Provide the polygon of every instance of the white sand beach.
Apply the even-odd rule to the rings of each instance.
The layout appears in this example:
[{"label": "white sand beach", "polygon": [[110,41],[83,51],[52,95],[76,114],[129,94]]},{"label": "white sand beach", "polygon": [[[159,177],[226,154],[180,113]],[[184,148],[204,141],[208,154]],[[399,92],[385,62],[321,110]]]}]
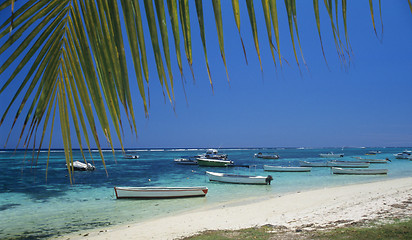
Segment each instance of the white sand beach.
[{"label": "white sand beach", "polygon": [[61,237],[61,239],[145,239],[174,239],[195,234],[205,230],[239,229],[268,224],[285,227],[291,230],[304,229],[343,225],[348,223],[396,216],[412,216],[412,177],[376,182],[313,190],[257,199],[250,199],[216,205],[157,219],[124,225],[86,231]]}]

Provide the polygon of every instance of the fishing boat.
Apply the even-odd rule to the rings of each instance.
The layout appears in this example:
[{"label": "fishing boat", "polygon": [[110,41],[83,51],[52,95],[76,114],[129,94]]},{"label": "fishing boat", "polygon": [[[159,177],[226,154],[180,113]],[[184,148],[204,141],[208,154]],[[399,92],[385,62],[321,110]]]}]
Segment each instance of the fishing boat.
[{"label": "fishing boat", "polygon": [[199,166],[216,167],[225,167],[233,164],[233,161],[227,160],[214,159],[202,158],[197,158],[197,161]]},{"label": "fishing boat", "polygon": [[357,175],[373,175],[386,174],[388,173],[388,169],[355,169],[345,168],[332,167],[332,173],[334,174],[338,174]]},{"label": "fishing boat", "polygon": [[376,151],[370,151],[364,155],[374,155],[379,154],[382,152],[378,150]]},{"label": "fishing boat", "polygon": [[263,165],[264,171],[282,172],[309,172],[311,171],[311,167],[293,167],[281,166],[277,166]]},{"label": "fishing boat", "polygon": [[137,155],[124,155],[124,158],[127,159],[138,159],[141,158]]},{"label": "fishing boat", "polygon": [[328,167],[332,167],[349,168],[368,168],[370,164],[369,163],[357,161],[358,162],[352,161],[330,161],[328,162],[327,163]]},{"label": "fishing boat", "polygon": [[389,158],[383,159],[367,159],[359,157],[353,157],[355,158],[362,162],[371,163],[384,163],[391,162],[391,160],[387,159]]},{"label": "fishing boat", "polygon": [[412,151],[408,150],[405,150],[401,153],[394,154],[395,158],[400,159],[410,159],[411,156],[412,158]]},{"label": "fishing boat", "polygon": [[303,167],[328,167],[328,166],[327,162],[312,162],[304,161],[300,161],[300,166]]},{"label": "fishing boat", "polygon": [[[73,164],[71,163],[68,165],[74,169],[72,170],[79,171],[93,171],[95,170],[95,166],[91,165],[93,164],[87,163],[88,164],[84,163],[83,163],[79,161],[74,161]],[[66,165],[67,167],[67,164]]]},{"label": "fishing boat", "polygon": [[254,155],[254,156],[258,158],[267,159],[279,159],[280,157],[279,155],[275,154],[264,154],[260,152]]},{"label": "fishing boat", "polygon": [[207,175],[210,181],[216,181],[228,183],[243,184],[251,184],[266,185],[270,185],[270,184],[273,179],[273,177],[269,175],[267,177],[263,176],[240,175],[235,174],[219,173],[206,171],[206,175]]},{"label": "fishing boat", "polygon": [[344,157],[344,153],[338,153],[336,154],[332,152],[328,153],[323,153],[319,154],[320,157],[329,158],[337,158]]},{"label": "fishing boat", "polygon": [[114,187],[115,193],[117,199],[126,198],[144,198],[148,199],[159,198],[171,198],[194,197],[204,197],[208,191],[207,187],[202,186],[200,187]]},{"label": "fishing boat", "polygon": [[182,165],[197,165],[198,163],[196,159],[186,158],[176,158],[178,159],[174,159],[174,163]]},{"label": "fishing boat", "polygon": [[227,160],[228,155],[226,154],[220,154],[217,149],[207,149],[205,153],[198,156],[199,158],[216,159],[223,160]]}]

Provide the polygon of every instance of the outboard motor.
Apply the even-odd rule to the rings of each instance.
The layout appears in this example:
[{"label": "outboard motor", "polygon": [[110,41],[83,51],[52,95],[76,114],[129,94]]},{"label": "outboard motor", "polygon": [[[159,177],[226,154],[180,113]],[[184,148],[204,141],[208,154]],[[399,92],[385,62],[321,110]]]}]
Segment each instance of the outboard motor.
[{"label": "outboard motor", "polygon": [[272,180],[273,180],[273,177],[271,175],[267,175],[269,176],[265,179],[266,185],[270,185]]}]

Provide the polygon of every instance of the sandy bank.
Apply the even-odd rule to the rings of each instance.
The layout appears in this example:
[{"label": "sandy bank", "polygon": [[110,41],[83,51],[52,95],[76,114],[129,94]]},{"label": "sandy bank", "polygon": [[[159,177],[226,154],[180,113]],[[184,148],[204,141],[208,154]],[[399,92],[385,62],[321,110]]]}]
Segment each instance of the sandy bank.
[{"label": "sandy bank", "polygon": [[64,239],[159,239],[173,239],[194,234],[203,230],[226,229],[237,229],[268,224],[283,226],[290,228],[301,228],[307,226],[326,226],[332,223],[337,224],[378,218],[380,215],[389,216],[401,212],[407,211],[412,214],[410,207],[412,203],[412,177],[377,182],[299,192],[268,198],[262,200],[227,203],[216,206],[202,208],[194,211],[182,213],[177,215],[143,222],[110,228],[86,231],[80,235],[76,233],[60,238]]}]

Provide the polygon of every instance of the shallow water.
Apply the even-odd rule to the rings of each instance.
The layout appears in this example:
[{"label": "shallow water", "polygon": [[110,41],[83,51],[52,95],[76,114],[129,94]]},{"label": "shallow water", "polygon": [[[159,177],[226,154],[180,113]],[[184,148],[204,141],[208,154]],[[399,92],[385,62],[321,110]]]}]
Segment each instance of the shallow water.
[{"label": "shallow water", "polygon": [[[397,160],[392,155],[401,151],[405,148],[362,148],[324,149],[221,149],[220,152],[228,154],[235,164],[256,165],[250,168],[239,167],[229,168],[209,168],[174,164],[173,159],[182,156],[196,155],[205,152],[205,149],[146,149],[128,150],[128,154],[138,154],[140,159],[123,159],[120,151],[115,153],[116,157],[109,151],[104,152],[108,176],[107,176],[97,150],[92,153],[96,170],[92,172],[74,172],[74,184],[70,185],[64,158],[64,151],[56,150],[51,153],[46,179],[47,152],[41,152],[36,163],[32,161],[32,154],[21,151],[0,151],[0,167],[3,171],[0,175],[0,239],[11,238],[47,238],[87,229],[138,221],[223,202],[255,196],[265,196],[278,195],[290,192],[364,182],[379,181],[391,178],[412,177],[412,162],[408,160]],[[355,160],[351,157],[361,156],[365,158],[390,158],[393,162],[386,164],[371,164],[370,168],[386,168],[390,170],[387,176],[356,176],[332,175],[329,168],[313,168],[309,173],[284,173],[264,172],[262,166],[266,164],[271,165],[298,166],[300,161],[326,161],[318,157],[320,153],[332,152],[346,154],[341,160]],[[115,200],[113,186],[206,186],[210,189],[206,198],[169,199],[163,200]],[[210,182],[205,175],[205,170],[244,174],[271,175],[275,178],[271,185],[265,186],[227,184]],[[256,152],[277,153],[282,157],[278,160],[260,159],[253,157]],[[371,150],[381,150],[382,154],[371,156],[363,155]],[[81,160],[81,151],[74,151],[74,160]],[[86,160],[91,161],[89,154]]]}]

